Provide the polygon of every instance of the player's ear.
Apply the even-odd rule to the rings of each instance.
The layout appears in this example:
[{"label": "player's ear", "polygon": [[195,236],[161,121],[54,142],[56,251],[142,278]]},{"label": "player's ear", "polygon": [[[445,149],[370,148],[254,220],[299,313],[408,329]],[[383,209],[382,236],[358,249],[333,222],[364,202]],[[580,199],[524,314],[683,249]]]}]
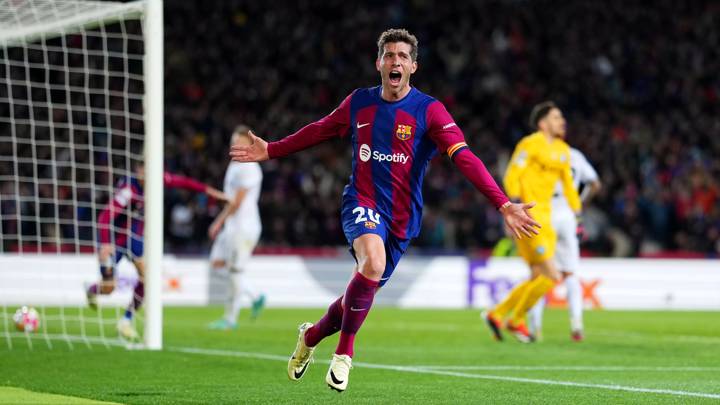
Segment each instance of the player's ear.
[{"label": "player's ear", "polygon": [[413,61],[412,66],[411,72],[413,75],[416,71],[418,67],[418,65],[417,61]]},{"label": "player's ear", "polygon": [[376,68],[376,69],[379,73],[381,71],[381,67],[380,67],[381,65],[380,60],[378,57],[375,62]]}]

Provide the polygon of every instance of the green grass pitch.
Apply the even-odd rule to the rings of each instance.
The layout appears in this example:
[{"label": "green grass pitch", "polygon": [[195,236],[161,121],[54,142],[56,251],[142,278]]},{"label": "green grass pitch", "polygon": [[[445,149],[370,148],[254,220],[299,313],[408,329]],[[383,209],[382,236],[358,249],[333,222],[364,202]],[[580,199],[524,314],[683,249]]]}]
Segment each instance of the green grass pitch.
[{"label": "green grass pitch", "polygon": [[378,307],[371,312],[356,341],[355,364],[347,391],[338,395],[323,383],[329,359],[337,341],[337,335],[322,342],[305,378],[297,384],[286,377],[286,362],[295,345],[298,323],[318,320],[323,309],[267,309],[256,322],[247,321],[246,310],[237,331],[222,332],[206,330],[205,325],[219,315],[222,309],[216,308],[165,308],[164,350],[156,352],[74,343],[72,351],[63,341],[53,341],[53,350],[41,339],[33,339],[32,351],[24,338],[12,337],[13,349],[0,340],[0,388],[0,404],[21,402],[24,390],[68,396],[56,402],[43,396],[48,403],[70,403],[70,397],[129,404],[240,403],[297,404],[322,403],[496,403],[500,404],[655,403],[720,403],[720,314],[715,312],[648,312],[596,311],[586,312],[586,342],[576,343],[569,341],[567,311],[553,310],[546,312],[544,341],[526,346],[509,339],[501,343],[492,341],[476,310],[404,310]]}]

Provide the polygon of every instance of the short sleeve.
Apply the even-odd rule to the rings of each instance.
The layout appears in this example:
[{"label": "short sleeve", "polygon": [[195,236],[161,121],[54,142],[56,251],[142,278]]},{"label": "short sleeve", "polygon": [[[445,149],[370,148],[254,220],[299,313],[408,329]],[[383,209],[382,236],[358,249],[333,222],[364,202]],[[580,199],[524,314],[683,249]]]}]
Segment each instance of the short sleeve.
[{"label": "short sleeve", "polygon": [[255,170],[256,168],[249,164],[242,164],[237,166],[236,165],[234,176],[234,184],[236,188],[249,189],[258,185],[261,181],[260,170]]}]

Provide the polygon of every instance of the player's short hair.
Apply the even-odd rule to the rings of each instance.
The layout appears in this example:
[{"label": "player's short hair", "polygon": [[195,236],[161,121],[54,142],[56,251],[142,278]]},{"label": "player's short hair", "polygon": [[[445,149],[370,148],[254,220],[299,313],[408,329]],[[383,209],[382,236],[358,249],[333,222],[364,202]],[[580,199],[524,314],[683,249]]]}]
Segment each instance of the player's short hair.
[{"label": "player's short hair", "polygon": [[381,58],[384,52],[384,45],[388,43],[403,42],[411,46],[411,57],[412,61],[416,61],[418,52],[418,41],[415,36],[405,29],[388,29],[381,34],[377,42],[378,48],[378,58]]},{"label": "player's short hair", "polygon": [[531,112],[529,120],[529,124],[532,129],[537,129],[539,121],[549,114],[550,111],[555,108],[558,108],[556,104],[552,101],[544,101],[534,106]]}]

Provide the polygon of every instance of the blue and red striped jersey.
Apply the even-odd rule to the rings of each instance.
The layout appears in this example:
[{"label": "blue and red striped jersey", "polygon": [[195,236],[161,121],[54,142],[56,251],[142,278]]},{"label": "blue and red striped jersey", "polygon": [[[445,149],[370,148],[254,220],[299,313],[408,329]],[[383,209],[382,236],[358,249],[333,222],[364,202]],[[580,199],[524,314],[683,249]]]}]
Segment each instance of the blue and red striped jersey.
[{"label": "blue and red striped jersey", "polygon": [[382,87],[356,90],[350,97],[349,103],[351,140],[353,151],[352,174],[342,198],[356,200],[358,205],[375,210],[385,218],[392,233],[399,238],[412,238],[418,235],[421,223],[423,202],[422,183],[429,161],[440,151],[445,152],[451,145],[464,144],[464,137],[442,104],[413,87],[407,96],[396,102],[388,102],[381,98]]},{"label": "blue and red striped jersey", "polygon": [[[422,183],[429,161],[439,153],[447,153],[452,159],[468,148],[463,134],[442,103],[414,88],[401,100],[394,102],[385,101],[381,96],[382,86],[354,90],[330,115],[310,124],[294,134],[268,145],[269,158],[280,157],[316,144],[335,136],[350,136],[353,150],[352,173],[343,194],[344,202],[352,201],[363,207],[372,209],[382,215],[393,235],[400,238],[413,238],[419,234],[423,209]],[[487,171],[481,161],[468,151],[473,159],[464,159],[471,171],[461,169],[496,206],[500,207],[507,199]]]}]

